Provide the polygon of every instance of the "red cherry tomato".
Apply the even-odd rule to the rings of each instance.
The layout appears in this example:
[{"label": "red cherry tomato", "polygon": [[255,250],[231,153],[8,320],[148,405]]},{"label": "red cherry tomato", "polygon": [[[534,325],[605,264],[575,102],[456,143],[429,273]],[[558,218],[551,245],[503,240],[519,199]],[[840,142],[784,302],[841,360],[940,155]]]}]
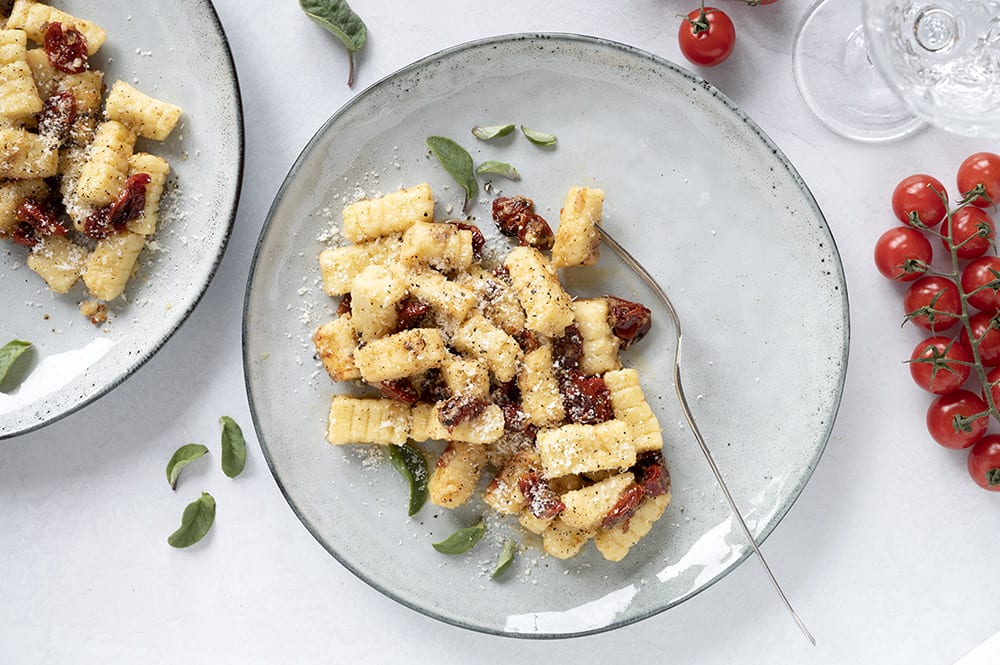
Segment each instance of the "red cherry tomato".
[{"label": "red cherry tomato", "polygon": [[989,422],[989,417],[986,413],[988,406],[982,398],[967,390],[960,390],[937,397],[931,404],[927,412],[926,421],[928,430],[935,441],[946,448],[957,449],[966,448],[973,445],[984,436]]},{"label": "red cherry tomato", "polygon": [[961,308],[959,291],[955,283],[945,277],[935,276],[924,276],[912,283],[904,296],[903,302],[907,318],[917,325],[934,333],[942,332],[957,323]]},{"label": "red cherry tomato", "polygon": [[984,437],[971,448],[967,461],[968,472],[974,481],[981,487],[990,491],[1000,491],[1000,435],[993,434]]},{"label": "red cherry tomato", "polygon": [[929,268],[933,255],[931,243],[921,231],[910,227],[895,227],[882,234],[875,244],[874,258],[877,269],[887,278],[904,282],[914,281],[923,275]]},{"label": "red cherry tomato", "polygon": [[963,290],[968,296],[968,303],[980,310],[992,312],[1000,309],[1000,257],[992,256],[984,256],[973,260],[964,268],[960,280]]},{"label": "red cherry tomato", "polygon": [[923,390],[939,395],[951,393],[959,389],[970,375],[972,358],[968,350],[954,339],[943,336],[932,336],[917,344],[913,350],[909,367],[913,379]]},{"label": "red cherry tomato", "polygon": [[[991,248],[995,237],[995,230],[993,222],[989,215],[982,209],[974,207],[965,207],[955,212],[952,216],[950,221],[946,220],[941,230],[942,234],[947,235],[950,227],[952,242],[956,247],[956,254],[961,259],[970,259],[982,256]],[[942,242],[947,252],[948,248],[947,239],[942,238]]]},{"label": "red cherry tomato", "polygon": [[982,208],[991,207],[1000,203],[1000,155],[988,152],[979,152],[967,157],[959,167],[957,177],[958,190],[963,196],[971,191],[978,185],[982,185],[989,200],[979,195],[971,204]]},{"label": "red cherry tomato", "polygon": [[721,10],[711,7],[706,7],[691,11],[681,23],[678,34],[678,40],[681,52],[689,61],[697,65],[708,67],[718,65],[729,57],[735,45],[736,36],[734,24],[727,14]]},{"label": "red cherry tomato", "polygon": [[915,174],[905,178],[897,184],[892,196],[892,209],[897,218],[903,223],[914,225],[914,218],[918,219],[925,227],[933,227],[942,221],[947,213],[947,193],[941,182],[932,176],[924,174]]},{"label": "red cherry tomato", "polygon": [[[972,332],[972,337],[978,340],[978,348],[981,361],[985,367],[994,367],[1000,365],[1000,322],[995,319],[996,314],[989,312],[977,312],[971,316],[969,321]],[[963,325],[959,339],[961,344],[972,357],[972,347],[969,334]]]},{"label": "red cherry tomato", "polygon": [[[1000,407],[1000,367],[996,367],[989,372],[987,376],[987,380],[990,385],[989,389],[992,394],[994,405]],[[986,400],[985,391],[982,395],[983,399]]]}]

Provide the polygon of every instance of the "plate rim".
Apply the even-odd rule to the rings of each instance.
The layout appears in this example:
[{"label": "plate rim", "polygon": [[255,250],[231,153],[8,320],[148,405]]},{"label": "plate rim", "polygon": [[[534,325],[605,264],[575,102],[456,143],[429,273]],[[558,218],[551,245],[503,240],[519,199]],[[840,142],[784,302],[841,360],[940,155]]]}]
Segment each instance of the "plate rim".
[{"label": "plate rim", "polygon": [[223,52],[223,61],[231,75],[237,124],[236,133],[238,138],[237,169],[233,200],[222,241],[214,258],[206,279],[187,308],[174,325],[153,344],[140,353],[133,364],[128,366],[92,394],[74,404],[68,408],[19,428],[8,431],[0,431],[0,441],[34,432],[63,419],[94,403],[120,386],[150,361],[184,324],[201,301],[215,277],[228,247],[240,203],[245,165],[245,123],[242,98],[237,69],[228,37],[212,0],[197,0],[207,8],[212,23],[218,34]]},{"label": "plate rim", "polygon": [[748,543],[743,552],[720,574],[698,588],[665,604],[623,619],[617,619],[601,626],[570,632],[521,632],[504,630],[463,621],[409,601],[348,562],[320,536],[292,498],[275,467],[263,433],[253,393],[248,343],[251,290],[257,273],[258,261],[278,208],[297,171],[311,154],[331,125],[375,90],[393,79],[461,52],[508,42],[542,40],[576,42],[618,50],[665,68],[699,86],[721,102],[726,110],[751,129],[779,161],[794,181],[829,237],[841,298],[843,322],[843,342],[838,383],[822,440],[786,506],[775,514],[770,526],[757,534],[757,543],[763,543],[783,520],[801,495],[816,469],[829,442],[842,401],[848,367],[850,344],[850,313],[848,287],[842,259],[836,240],[823,212],[807,184],[784,153],[750,116],[710,82],[673,61],[643,49],[613,39],[571,32],[531,32],[499,34],[465,41],[433,52],[395,70],[379,79],[346,101],[316,130],[290,167],[270,205],[252,254],[244,295],[241,341],[244,381],[252,423],[263,456],[273,479],[292,512],[316,542],[347,570],[374,590],[417,613],[446,624],[483,634],[530,640],[555,640],[589,636],[628,626],[666,611],[706,590],[726,577],[754,554]]}]

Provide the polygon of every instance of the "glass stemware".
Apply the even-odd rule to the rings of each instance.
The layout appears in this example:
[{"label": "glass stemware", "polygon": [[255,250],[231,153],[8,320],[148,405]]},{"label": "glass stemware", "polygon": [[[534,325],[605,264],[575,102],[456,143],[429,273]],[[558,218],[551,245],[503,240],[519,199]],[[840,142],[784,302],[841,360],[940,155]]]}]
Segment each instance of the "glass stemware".
[{"label": "glass stemware", "polygon": [[809,8],[797,34],[793,55],[796,82],[806,103],[829,128],[846,137],[866,141],[884,141],[906,137],[928,122],[947,131],[970,136],[1000,136],[1000,0],[863,0],[859,3],[841,0],[818,0]]}]

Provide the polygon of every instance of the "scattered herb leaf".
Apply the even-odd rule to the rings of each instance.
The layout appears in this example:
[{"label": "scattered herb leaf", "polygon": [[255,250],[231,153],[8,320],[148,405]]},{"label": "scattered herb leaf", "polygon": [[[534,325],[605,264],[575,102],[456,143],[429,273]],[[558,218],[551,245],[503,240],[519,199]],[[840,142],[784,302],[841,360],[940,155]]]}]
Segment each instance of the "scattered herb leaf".
[{"label": "scattered herb leaf", "polygon": [[226,476],[234,478],[243,471],[246,459],[246,444],[241,429],[233,419],[227,416],[219,418],[222,426],[221,443],[222,454],[221,461],[222,469]]},{"label": "scattered herb leaf", "polygon": [[200,541],[210,529],[214,521],[216,509],[216,502],[210,494],[202,492],[201,497],[190,503],[185,509],[183,513],[180,527],[168,537],[168,544],[176,548],[186,548]]},{"label": "scattered herb leaf", "polygon": [[506,136],[515,130],[515,124],[506,124],[504,125],[482,126],[477,125],[472,128],[472,134],[477,138],[481,140],[489,140]]},{"label": "scattered herb leaf", "polygon": [[172,489],[176,489],[177,482],[181,471],[187,464],[203,456],[208,453],[208,449],[205,445],[192,443],[184,445],[177,449],[169,461],[166,467],[166,474],[168,482]]},{"label": "scattered herb leaf", "polygon": [[30,348],[32,347],[32,343],[22,340],[15,339],[8,342],[0,348],[0,383],[3,382],[7,374],[19,357]]},{"label": "scattered herb leaf", "polygon": [[509,567],[513,561],[517,550],[517,546],[514,540],[506,539],[503,546],[498,562],[490,577],[495,579],[504,573]]},{"label": "scattered herb leaf", "polygon": [[534,144],[542,146],[548,146],[555,145],[557,138],[555,135],[534,130],[528,128],[523,125],[520,128],[526,138]]},{"label": "scattered herb leaf", "polygon": [[349,64],[348,87],[353,86],[355,69],[354,62],[354,53],[360,50],[365,44],[367,37],[367,28],[361,18],[354,12],[345,0],[299,0],[299,4],[309,18],[340,39],[344,44],[348,51]]},{"label": "scattered herb leaf", "polygon": [[463,204],[463,211],[467,212],[470,203],[478,193],[478,186],[473,168],[473,161],[471,155],[461,146],[450,138],[439,136],[431,136],[426,139],[428,146],[444,168],[465,191],[465,200]]},{"label": "scattered herb leaf", "polygon": [[446,554],[461,554],[470,550],[482,537],[485,533],[486,528],[484,520],[480,520],[476,525],[458,530],[442,541],[431,544],[437,551]]},{"label": "scattered herb leaf", "polygon": [[426,460],[421,452],[409,444],[390,446],[390,460],[393,466],[407,481],[409,485],[409,496],[408,515],[412,516],[418,512],[424,504],[428,496],[428,482],[429,474]]},{"label": "scattered herb leaf", "polygon": [[489,160],[479,165],[476,169],[476,174],[481,175],[498,175],[513,181],[518,181],[522,178],[515,167],[507,163],[493,160]]}]

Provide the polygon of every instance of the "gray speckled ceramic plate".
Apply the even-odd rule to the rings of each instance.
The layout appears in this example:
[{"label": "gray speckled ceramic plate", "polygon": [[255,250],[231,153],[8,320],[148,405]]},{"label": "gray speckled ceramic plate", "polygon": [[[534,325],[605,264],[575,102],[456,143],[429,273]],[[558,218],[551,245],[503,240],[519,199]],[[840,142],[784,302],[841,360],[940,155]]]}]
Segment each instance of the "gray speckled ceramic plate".
[{"label": "gray speckled ceramic plate", "polygon": [[208,285],[223,254],[236,211],[243,166],[243,120],[236,74],[226,39],[212,4],[207,0],[146,3],[126,0],[53,0],[52,5],[103,26],[109,37],[92,62],[105,72],[106,84],[122,78],[151,95],[182,106],[184,114],[172,135],[163,143],[141,140],[136,148],[164,156],[172,169],[154,245],[140,256],[139,267],[122,298],[111,303],[109,323],[97,328],[78,312],[78,304],[87,298],[82,281],[67,295],[50,294],[42,280],[25,265],[26,249],[0,241],[0,282],[3,286],[0,344],[14,337],[29,340],[36,346],[19,372],[30,371],[15,389],[6,385],[0,393],[0,438],[16,435],[47,424],[83,406],[119,384],[155,353],[191,312]]},{"label": "gray speckled ceramic plate", "polygon": [[[450,557],[437,553],[430,545],[485,512],[481,503],[450,512],[429,505],[410,520],[403,483],[376,446],[329,446],[323,438],[330,397],[337,389],[314,360],[310,337],[314,328],[332,316],[336,303],[322,294],[316,261],[345,202],[425,181],[433,186],[442,219],[460,210],[462,193],[427,152],[425,137],[440,133],[462,142],[478,163],[493,158],[514,164],[524,177],[520,183],[498,182],[471,210],[483,230],[493,230],[488,204],[496,191],[533,197],[540,212],[554,222],[568,186],[597,185],[606,191],[604,223],[667,287],[685,324],[685,385],[700,424],[755,534],[766,538],[798,496],[824,449],[839,403],[847,361],[848,313],[844,277],[832,236],[808,189],[785,158],[753,122],[706,82],[658,57],[607,41],[571,35],[526,35],[494,38],[453,48],[406,67],[357,96],[322,127],[300,156],[278,194],[259,242],[247,292],[244,328],[245,372],[259,440],[280,488],[306,527],[340,562],[380,591],[421,612],[474,630],[527,637],[575,636],[621,626],[669,608],[719,580],[748,556],[748,550],[681,415],[671,385],[672,332],[666,313],[654,312],[654,331],[625,358],[640,370],[645,391],[663,427],[675,499],[654,531],[619,564],[608,563],[589,545],[578,558],[564,562],[545,556],[531,541],[502,580],[489,579],[503,539],[517,530],[503,520],[489,519],[489,535],[467,555]],[[604,292],[655,302],[607,248],[595,269],[570,271],[572,292]],[[559,135],[555,149],[540,149],[516,133],[496,142],[479,142],[468,132],[473,125],[514,122]]]}]

